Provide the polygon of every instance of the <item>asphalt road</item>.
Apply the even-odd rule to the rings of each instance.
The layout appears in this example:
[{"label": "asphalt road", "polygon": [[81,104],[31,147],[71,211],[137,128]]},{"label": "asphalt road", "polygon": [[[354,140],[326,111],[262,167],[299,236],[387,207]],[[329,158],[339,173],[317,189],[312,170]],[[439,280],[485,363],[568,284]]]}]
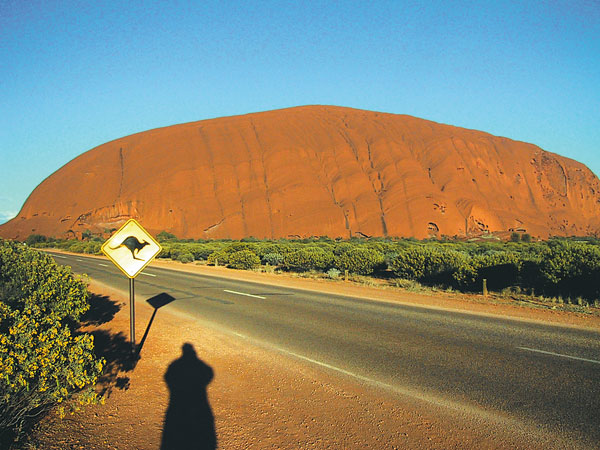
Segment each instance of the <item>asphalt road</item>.
[{"label": "asphalt road", "polygon": [[[400,305],[192,274],[149,266],[135,279],[136,299],[146,299],[164,292],[177,299],[167,307],[184,311],[231,332],[243,339],[248,339],[305,361],[354,379],[360,383],[389,391],[391,395],[408,396],[487,420],[499,420],[506,426],[518,427],[522,424],[556,434],[581,447],[600,447],[600,332],[434,309]],[[105,284],[128,291],[128,280],[109,260],[54,253],[56,261]]]}]

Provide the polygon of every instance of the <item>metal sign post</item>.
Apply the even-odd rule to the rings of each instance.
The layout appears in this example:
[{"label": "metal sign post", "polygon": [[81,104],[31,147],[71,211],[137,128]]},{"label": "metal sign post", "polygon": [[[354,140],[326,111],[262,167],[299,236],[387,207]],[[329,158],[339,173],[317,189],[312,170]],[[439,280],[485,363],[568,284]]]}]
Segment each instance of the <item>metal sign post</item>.
[{"label": "metal sign post", "polygon": [[134,350],[136,345],[135,332],[135,299],[134,282],[134,278],[129,278],[129,285],[130,307],[130,341]]},{"label": "metal sign post", "polygon": [[102,245],[101,250],[129,279],[130,313],[130,338],[132,345],[135,351],[135,300],[134,279],[158,254],[162,249],[160,245],[135,219],[130,219],[118,230]]}]

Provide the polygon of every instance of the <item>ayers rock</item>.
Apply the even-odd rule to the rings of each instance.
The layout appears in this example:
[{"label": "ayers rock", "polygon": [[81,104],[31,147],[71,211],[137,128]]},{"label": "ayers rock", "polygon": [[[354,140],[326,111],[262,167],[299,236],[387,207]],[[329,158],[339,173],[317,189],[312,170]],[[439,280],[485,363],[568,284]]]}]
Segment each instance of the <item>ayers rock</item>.
[{"label": "ayers rock", "polygon": [[181,238],[304,237],[398,236],[422,238],[434,235],[461,236],[491,232],[522,231],[534,236],[599,234],[600,228],[600,183],[597,177],[581,163],[543,150],[534,145],[407,116],[328,106],[307,106],[176,125],[135,134],[101,145],[79,156],[48,177],[31,194],[17,217],[0,227],[0,235],[21,240],[34,233],[50,236],[80,236],[84,230],[103,233],[120,226],[129,216],[137,219],[151,232],[167,231]]}]

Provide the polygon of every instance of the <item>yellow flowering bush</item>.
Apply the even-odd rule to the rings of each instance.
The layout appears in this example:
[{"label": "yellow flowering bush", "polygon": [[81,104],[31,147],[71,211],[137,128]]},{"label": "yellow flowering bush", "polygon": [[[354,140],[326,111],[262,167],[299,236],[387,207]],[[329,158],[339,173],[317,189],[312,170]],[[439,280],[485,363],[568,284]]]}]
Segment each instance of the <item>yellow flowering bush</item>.
[{"label": "yellow flowering bush", "polygon": [[78,320],[89,307],[88,300],[89,295],[83,282],[73,277],[69,268],[57,265],[51,257],[17,243],[0,240],[0,444],[8,436],[19,436],[22,430],[49,409],[63,402],[76,392],[80,392],[78,399],[80,404],[88,404],[98,401],[93,388],[105,362],[94,355],[93,336],[74,332]]}]

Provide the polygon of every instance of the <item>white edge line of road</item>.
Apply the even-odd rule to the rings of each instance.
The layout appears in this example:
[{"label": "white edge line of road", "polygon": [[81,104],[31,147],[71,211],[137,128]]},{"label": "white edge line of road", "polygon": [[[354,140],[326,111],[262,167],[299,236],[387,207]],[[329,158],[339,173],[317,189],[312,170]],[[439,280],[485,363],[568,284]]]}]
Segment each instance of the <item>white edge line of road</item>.
[{"label": "white edge line of road", "polygon": [[600,361],[596,360],[578,357],[569,355],[563,354],[547,351],[536,349],[525,347],[516,347],[519,349],[532,352],[543,354],[560,357],[570,359],[587,362],[598,364],[600,364]]},{"label": "white edge line of road", "polygon": [[266,299],[266,297],[256,295],[247,293],[240,292],[229,290],[224,290],[222,291],[227,292],[233,294],[245,296],[262,299]]},{"label": "white edge line of road", "polygon": [[109,265],[104,264],[100,263],[97,265],[105,267],[109,267]]},{"label": "white edge line of road", "polygon": [[528,432],[532,430],[526,423],[514,418],[477,406],[442,398],[434,394],[429,394],[416,389],[397,386],[358,374],[338,367],[285,349],[265,342],[260,342],[255,339],[234,331],[231,331],[234,335],[245,340],[257,343],[262,346],[268,347],[278,352],[344,375],[374,386],[405,396],[434,405],[456,411],[460,413],[477,417],[495,423],[499,423],[512,426]]}]

